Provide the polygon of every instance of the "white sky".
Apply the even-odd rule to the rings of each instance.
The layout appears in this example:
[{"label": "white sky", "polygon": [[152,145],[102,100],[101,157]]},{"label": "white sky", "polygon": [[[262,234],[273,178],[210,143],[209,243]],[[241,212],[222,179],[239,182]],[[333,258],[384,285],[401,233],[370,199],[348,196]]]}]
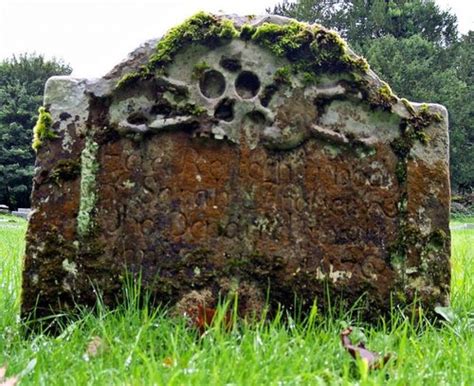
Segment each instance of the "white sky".
[{"label": "white sky", "polygon": [[[74,70],[73,75],[81,77],[98,77],[103,75],[135,48],[148,39],[161,36],[168,29],[200,10],[212,12],[222,11],[226,13],[251,14],[260,14],[281,0],[108,0],[0,0],[0,60],[23,52],[35,52],[50,57],[61,58],[72,66]],[[443,9],[451,8],[457,16],[461,33],[465,33],[469,30],[474,30],[474,0],[435,0]]]}]

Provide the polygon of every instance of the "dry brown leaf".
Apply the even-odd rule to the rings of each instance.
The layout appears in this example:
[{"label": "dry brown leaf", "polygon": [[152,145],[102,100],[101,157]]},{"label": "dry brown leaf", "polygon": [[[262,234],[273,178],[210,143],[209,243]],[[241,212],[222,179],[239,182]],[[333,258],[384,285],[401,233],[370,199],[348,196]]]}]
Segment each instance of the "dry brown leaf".
[{"label": "dry brown leaf", "polygon": [[0,366],[0,386],[14,386],[17,384],[18,380],[16,377],[12,377],[5,379],[6,369],[7,369],[6,366],[2,366],[1,368]]},{"label": "dry brown leaf", "polygon": [[89,357],[95,357],[98,355],[102,354],[105,350],[106,349],[106,345],[102,338],[98,336],[93,336],[87,345],[86,354]]},{"label": "dry brown leaf", "polygon": [[[201,304],[198,304],[197,307],[188,309],[187,313],[191,318],[191,324],[198,329],[198,330],[202,336],[205,332],[212,324],[216,315],[217,311],[216,309],[207,307]],[[227,312],[224,317],[223,324],[224,328],[228,331],[232,328],[232,318],[230,312]]]},{"label": "dry brown leaf", "polygon": [[348,326],[348,328],[342,331],[340,335],[342,344],[345,349],[351,354],[354,359],[360,358],[367,363],[369,369],[377,369],[381,367],[387,363],[391,356],[388,354],[382,357],[377,353],[366,349],[364,344],[360,343],[356,345],[352,344],[349,336],[352,332],[352,328]]}]

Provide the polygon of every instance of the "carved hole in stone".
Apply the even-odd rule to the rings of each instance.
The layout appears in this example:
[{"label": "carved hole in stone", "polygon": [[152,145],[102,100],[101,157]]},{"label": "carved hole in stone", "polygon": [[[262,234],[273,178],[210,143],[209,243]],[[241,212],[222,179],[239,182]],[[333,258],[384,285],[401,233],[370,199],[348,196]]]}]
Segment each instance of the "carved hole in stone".
[{"label": "carved hole in stone", "polygon": [[204,72],[200,79],[199,83],[199,87],[201,92],[205,97],[214,99],[220,97],[224,93],[226,84],[224,76],[219,72],[215,70],[209,70]]},{"label": "carved hole in stone", "polygon": [[128,123],[136,125],[144,124],[148,123],[148,119],[146,115],[143,112],[139,111],[138,112],[134,112],[129,115],[127,119]]},{"label": "carved hole in stone", "polygon": [[272,84],[265,86],[265,87],[260,95],[260,101],[262,105],[262,106],[267,107],[271,101],[271,100],[274,95],[278,90],[278,86],[274,84]]},{"label": "carved hole in stone", "polygon": [[168,116],[173,112],[173,108],[172,107],[168,102],[164,101],[159,101],[159,102],[151,107],[150,113],[153,115],[161,115]]},{"label": "carved hole in stone", "polygon": [[233,72],[240,71],[242,67],[241,62],[239,58],[234,56],[222,56],[220,61],[219,64],[225,69],[231,72]]},{"label": "carved hole in stone", "polygon": [[233,120],[234,118],[234,108],[235,100],[227,98],[225,98],[221,101],[220,101],[215,110],[214,116],[215,118],[229,122]]},{"label": "carved hole in stone", "polygon": [[260,81],[257,75],[252,72],[248,71],[242,71],[237,78],[235,83],[235,87],[238,95],[244,99],[249,99],[257,95],[260,88]]},{"label": "carved hole in stone", "polygon": [[265,123],[266,119],[263,113],[262,113],[258,111],[250,111],[246,116],[250,121],[254,123],[259,125],[263,125]]}]

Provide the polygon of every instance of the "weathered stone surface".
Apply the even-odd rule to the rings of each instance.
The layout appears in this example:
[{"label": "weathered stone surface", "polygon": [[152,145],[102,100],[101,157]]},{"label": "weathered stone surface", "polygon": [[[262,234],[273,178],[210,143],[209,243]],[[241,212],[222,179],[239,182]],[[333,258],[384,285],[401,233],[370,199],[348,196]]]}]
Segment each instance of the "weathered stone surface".
[{"label": "weathered stone surface", "polygon": [[22,314],[29,314],[37,304],[37,316],[83,304],[95,304],[97,288],[110,306],[118,300],[126,272],[137,275],[156,301],[187,307],[195,298],[214,303],[220,294],[239,293],[241,312],[260,312],[268,290],[270,305],[293,306],[295,294],[304,304],[311,305],[316,297],[323,307],[325,289],[351,303],[365,293],[369,301],[368,317],[388,311],[391,304],[408,304],[416,298],[428,309],[448,302],[450,274],[449,203],[447,112],[443,106],[411,104],[398,98],[336,35],[320,26],[309,26],[279,17],[218,17],[200,14],[159,41],[156,52],[148,42],[102,79],[90,80],[54,76],[46,84],[45,106],[52,116],[55,138],[43,142],[38,150],[33,196],[33,212],[29,223],[23,286]]}]

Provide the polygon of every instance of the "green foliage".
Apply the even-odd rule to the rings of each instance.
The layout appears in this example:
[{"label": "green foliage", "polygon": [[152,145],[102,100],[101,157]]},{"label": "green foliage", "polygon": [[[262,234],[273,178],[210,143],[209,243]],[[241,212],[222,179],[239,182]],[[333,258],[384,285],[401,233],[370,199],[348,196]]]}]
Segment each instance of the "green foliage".
[{"label": "green foliage", "polygon": [[51,128],[52,122],[53,121],[50,113],[46,111],[46,110],[43,106],[38,109],[38,118],[36,124],[33,129],[33,138],[32,147],[36,152],[42,144],[43,140],[48,139],[53,139],[57,137],[57,136]]},{"label": "green foliage", "polygon": [[35,154],[31,146],[33,134],[38,109],[42,103],[42,97],[45,83],[48,78],[54,75],[67,75],[72,71],[70,67],[57,60],[47,60],[41,55],[25,55],[0,61],[0,203],[8,205],[12,208],[29,206],[30,196],[34,166]]},{"label": "green foliage", "polygon": [[389,35],[399,39],[407,38],[415,34],[420,33],[424,39],[442,45],[449,45],[457,40],[457,18],[448,11],[442,11],[433,0],[300,0],[293,2],[285,0],[271,9],[267,9],[268,12],[295,18],[299,20],[314,23],[318,23],[336,30],[355,47],[363,46],[368,41]]}]

